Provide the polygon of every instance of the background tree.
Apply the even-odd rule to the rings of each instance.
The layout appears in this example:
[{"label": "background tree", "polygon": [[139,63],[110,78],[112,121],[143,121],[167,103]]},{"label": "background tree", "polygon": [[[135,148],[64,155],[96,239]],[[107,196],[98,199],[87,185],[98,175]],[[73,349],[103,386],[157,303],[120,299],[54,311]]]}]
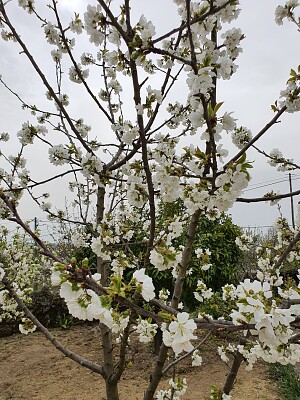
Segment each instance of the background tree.
[{"label": "background tree", "polygon": [[[165,373],[187,356],[196,356],[196,347],[201,345],[203,332],[219,330],[240,332],[239,344],[218,349],[222,359],[228,361],[227,353],[232,353],[233,363],[224,387],[213,391],[210,398],[228,400],[238,370],[243,360],[251,367],[259,357],[269,362],[295,363],[299,359],[300,349],[297,336],[292,329],[299,315],[299,287],[285,287],[279,268],[287,257],[299,258],[299,229],[289,230],[280,223],[275,252],[261,251],[256,279],[223,286],[223,300],[234,304],[224,320],[201,313],[196,319],[181,310],[184,289],[195,254],[203,270],[210,271],[211,279],[206,283],[199,278],[192,291],[200,304],[211,297],[214,271],[209,258],[216,257],[216,266],[226,278],[228,261],[221,266],[220,251],[213,254],[205,246],[223,236],[216,224],[210,233],[206,222],[224,219],[223,226],[230,223],[225,215],[236,201],[274,201],[292,194],[270,195],[256,199],[245,199],[240,196],[249,183],[252,164],[247,160],[246,151],[252,146],[282,169],[299,169],[298,164],[284,157],[278,150],[268,153],[256,147],[259,139],[277,123],[284,113],[300,110],[299,70],[292,70],[287,86],[273,106],[274,116],[255,136],[247,127],[238,125],[217,94],[217,84],[220,79],[229,80],[235,72],[244,34],[239,28],[227,28],[239,15],[238,0],[212,0],[208,1],[174,0],[178,15],[174,28],[157,33],[155,25],[144,16],[133,13],[138,2],[104,0],[92,1],[83,16],[76,13],[70,23],[61,15],[59,1],[52,0],[49,5],[31,0],[19,0],[17,4],[29,14],[29,20],[42,26],[45,45],[53,47],[47,62],[26,43],[14,18],[15,3],[0,1],[1,36],[28,60],[46,90],[46,99],[39,106],[23,100],[2,78],[1,82],[33,115],[16,134],[19,142],[11,156],[1,149],[0,216],[22,227],[35,241],[41,254],[54,262],[51,271],[52,284],[58,287],[71,315],[84,320],[99,320],[104,364],[93,363],[72,352],[56,340],[24,304],[18,283],[14,281],[10,265],[5,261],[0,269],[3,291],[29,318],[21,329],[29,331],[36,325],[55,346],[67,356],[103,377],[108,400],[119,400],[118,383],[126,366],[128,342],[134,331],[142,342],[150,342],[159,326],[163,333],[163,341],[149,376],[149,384],[144,395],[144,400],[178,398],[186,391],[181,377],[174,379],[169,390],[156,391]],[[76,247],[90,246],[96,258],[97,273],[90,270],[89,260],[65,259],[44,242],[20,216],[19,207],[24,192],[53,220],[74,224],[78,229],[72,240]],[[76,216],[72,218],[49,202],[62,190],[58,184],[62,181],[69,189]],[[149,269],[172,270],[172,289],[157,296]],[[47,148],[51,169],[38,168],[31,172],[26,166],[26,158],[38,153]],[[276,22],[280,24],[286,18],[299,25],[294,13],[298,1],[290,1],[276,9]],[[183,202],[184,211],[169,218],[159,218],[159,204]],[[221,142],[229,132],[237,150],[226,151]],[[182,99],[178,99],[176,88],[185,81]],[[0,136],[3,143],[12,140],[6,131]],[[54,69],[50,73],[47,63],[50,59]],[[86,118],[80,115],[86,102]],[[123,278],[133,270],[131,280]],[[169,353],[174,354],[174,361],[169,362]],[[52,197],[45,189],[52,186]],[[120,346],[114,343],[117,334]],[[132,240],[137,232],[138,242]],[[136,255],[137,245],[142,250]]]}]

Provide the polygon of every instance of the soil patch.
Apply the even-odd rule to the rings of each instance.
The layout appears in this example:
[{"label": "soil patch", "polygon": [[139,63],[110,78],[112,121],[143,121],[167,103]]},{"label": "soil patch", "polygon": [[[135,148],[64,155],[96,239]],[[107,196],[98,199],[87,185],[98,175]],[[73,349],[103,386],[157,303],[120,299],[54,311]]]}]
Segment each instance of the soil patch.
[{"label": "soil patch", "polygon": [[[28,336],[16,334],[9,337],[0,339],[0,400],[105,400],[105,386],[101,377],[64,356],[38,331]],[[204,400],[209,394],[211,385],[222,386],[229,369],[209,347],[203,350],[202,356],[204,363],[199,367],[193,367],[186,362],[179,368],[181,375],[187,379],[188,387],[184,400]],[[135,341],[130,345],[129,354],[129,364],[120,382],[120,400],[141,400],[147,384],[149,368],[154,359],[151,346],[147,346]],[[248,373],[242,365],[232,396],[234,400],[281,400],[274,387],[274,383],[268,379],[267,367],[263,364],[258,364]],[[101,345],[97,325],[81,325],[73,327],[69,330],[51,329],[53,335],[71,350],[94,362],[101,363]],[[168,379],[162,382],[162,387],[168,386]]]}]

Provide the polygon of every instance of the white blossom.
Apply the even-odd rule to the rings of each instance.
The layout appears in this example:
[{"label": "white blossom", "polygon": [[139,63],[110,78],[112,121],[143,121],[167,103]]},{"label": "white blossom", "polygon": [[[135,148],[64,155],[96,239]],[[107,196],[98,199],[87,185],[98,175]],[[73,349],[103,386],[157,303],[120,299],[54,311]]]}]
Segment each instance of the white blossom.
[{"label": "white blossom", "polygon": [[5,273],[4,269],[0,266],[0,282],[1,282],[5,274]]},{"label": "white blossom", "polygon": [[82,83],[82,81],[86,79],[89,75],[89,70],[87,69],[82,69],[82,67],[80,63],[78,63],[76,69],[75,66],[71,66],[69,70],[69,77],[72,82],[77,83]]},{"label": "white blossom", "polygon": [[173,351],[174,351],[176,356],[184,351],[187,352],[192,351],[193,347],[190,341],[197,338],[193,333],[197,327],[195,322],[191,319],[189,319],[189,313],[183,312],[177,314],[175,321],[172,321],[168,327],[162,325],[163,333],[163,340],[164,344],[168,347],[172,347]]},{"label": "white blossom", "polygon": [[101,9],[100,5],[96,5],[98,6],[96,7],[89,5],[88,4],[87,9],[87,10],[84,15],[84,27],[90,39],[89,40],[97,46],[101,45],[103,43],[105,36],[103,30],[103,24],[102,22],[104,17],[101,11]]},{"label": "white blossom", "polygon": [[203,360],[201,356],[200,355],[198,350],[195,350],[192,355],[192,366],[201,366],[203,362]]},{"label": "white blossom", "polygon": [[137,280],[136,281],[142,285],[142,289],[141,294],[145,301],[149,301],[153,299],[155,297],[154,286],[152,280],[152,278],[145,274],[145,268],[141,268],[143,269],[137,270],[133,273],[133,278]]},{"label": "white blossom", "polygon": [[22,318],[22,323],[19,324],[19,330],[21,333],[26,335],[30,333],[33,333],[36,329],[37,328],[30,319],[26,318]]},{"label": "white blossom", "polygon": [[50,147],[48,151],[49,155],[49,159],[51,163],[58,166],[58,165],[62,165],[66,164],[69,160],[70,158],[68,150],[62,145],[55,145],[51,147]]},{"label": "white blossom", "polygon": [[146,45],[151,38],[155,35],[155,28],[152,22],[147,20],[144,15],[142,15],[139,20],[138,26],[139,24],[141,38],[144,44]]},{"label": "white blossom", "polygon": [[142,319],[138,324],[136,328],[136,331],[139,335],[139,341],[143,343],[148,343],[152,341],[156,333],[158,326],[157,324],[153,324],[148,321],[149,320]]},{"label": "white blossom", "polygon": [[34,5],[35,0],[18,0],[18,5],[28,12],[28,13],[32,13],[34,9],[35,3]]}]

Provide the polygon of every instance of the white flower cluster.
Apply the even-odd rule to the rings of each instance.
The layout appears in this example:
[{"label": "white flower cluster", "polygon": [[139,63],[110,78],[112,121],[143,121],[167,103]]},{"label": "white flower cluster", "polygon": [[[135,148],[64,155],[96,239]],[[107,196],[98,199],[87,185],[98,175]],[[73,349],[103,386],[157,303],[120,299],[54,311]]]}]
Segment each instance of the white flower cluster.
[{"label": "white flower cluster", "polygon": [[[115,333],[122,333],[128,324],[129,320],[129,316],[124,317],[120,314],[112,311],[113,310],[102,304],[100,297],[91,289],[83,289],[78,285],[67,280],[69,274],[65,271],[62,271],[60,264],[56,264],[52,269],[51,279],[53,286],[60,286],[60,295],[65,301],[71,315],[79,319],[91,321],[95,319],[106,325]],[[91,277],[96,281],[100,280],[100,274],[95,274]]]},{"label": "white flower cluster", "polygon": [[19,329],[20,333],[27,335],[27,334],[32,333],[36,330],[37,327],[33,323],[30,319],[26,318],[22,318],[22,323],[19,324]]},{"label": "white flower cluster", "polygon": [[178,216],[174,221],[170,222],[170,223],[168,227],[169,234],[168,232],[166,241],[167,245],[171,245],[172,244],[172,240],[179,237],[183,232],[184,226],[184,222],[179,220],[181,219]]},{"label": "white flower cluster", "polygon": [[167,400],[171,399],[176,400],[181,400],[182,396],[186,393],[187,387],[186,379],[178,377],[173,380],[172,377],[169,381],[170,388],[165,390],[160,390],[156,392],[156,399],[159,400]]},{"label": "white flower cluster", "polygon": [[[5,219],[11,217],[11,211],[7,206],[1,198],[0,201],[0,218]],[[0,182],[1,180],[1,169],[0,171]]]},{"label": "white flower cluster", "polygon": [[71,315],[81,320],[87,320],[91,321],[94,319],[98,319],[103,323],[107,325],[111,326],[113,321],[112,320],[111,312],[105,308],[103,308],[100,298],[96,293],[89,289],[85,290],[77,287],[77,290],[73,290],[72,284],[67,281],[61,284],[60,292],[60,296],[65,299],[68,309]]},{"label": "white flower cluster", "polygon": [[284,363],[295,363],[296,358],[295,354],[300,355],[300,345],[292,344],[289,343],[293,333],[290,327],[291,322],[295,321],[295,317],[299,312],[299,306],[287,309],[279,308],[275,300],[272,300],[272,289],[269,283],[257,281],[252,282],[247,279],[237,286],[235,294],[237,301],[238,310],[231,312],[232,320],[234,324],[248,323],[254,325],[256,329],[251,331],[251,333],[258,336],[260,342],[258,342],[249,348],[242,346],[238,347],[239,351],[246,357],[249,364],[249,368],[252,368],[253,363],[259,358],[263,358],[266,362],[273,362],[278,361]]},{"label": "white flower cluster", "polygon": [[36,0],[18,0],[18,5],[28,12],[28,13],[32,13],[34,9],[35,3],[34,5],[35,1]]},{"label": "white flower cluster", "polygon": [[153,88],[149,85],[146,89],[148,94],[147,97],[148,98],[150,102],[156,101],[159,104],[161,104],[163,99],[161,91],[156,89],[151,89]]},{"label": "white flower cluster", "polygon": [[244,127],[239,127],[241,128],[236,128],[232,133],[232,141],[234,145],[240,149],[242,149],[252,138],[252,134],[250,130]]},{"label": "white flower cluster", "polygon": [[297,80],[289,80],[287,84],[287,88],[284,90],[280,92],[280,98],[281,98],[285,99],[279,103],[281,107],[286,106],[287,108],[287,112],[292,113],[299,111],[300,111],[300,88],[299,79]]},{"label": "white flower cluster", "polygon": [[162,164],[156,166],[155,173],[153,177],[153,182],[156,189],[160,191],[162,201],[169,203],[171,203],[182,197],[183,193],[179,176],[174,175],[167,172],[168,167]]},{"label": "white flower cluster", "polygon": [[91,126],[84,124],[84,123],[83,119],[78,119],[80,120],[77,120],[75,124],[74,124],[78,133],[80,134],[82,138],[87,138],[88,134],[91,130]]},{"label": "white flower cluster", "polygon": [[160,271],[161,271],[172,268],[176,268],[179,263],[181,259],[182,254],[181,251],[175,250],[173,247],[165,248],[160,247],[156,249],[152,249],[150,253],[150,260],[151,264],[155,267]]},{"label": "white flower cluster", "polygon": [[195,250],[195,252],[196,256],[199,260],[201,264],[201,268],[204,272],[205,271],[209,270],[212,265],[212,264],[209,263],[211,253],[209,249],[203,249],[199,248]]},{"label": "white flower cluster", "polygon": [[151,300],[155,297],[154,286],[152,280],[152,278],[145,274],[145,268],[141,268],[143,269],[137,270],[133,273],[133,277],[138,283],[137,288],[141,287],[141,294],[145,301],[149,302]]},{"label": "white flower cluster", "polygon": [[24,169],[19,172],[18,171],[19,184],[22,188],[26,188],[31,179],[30,178],[30,173],[28,169]]},{"label": "white flower cluster", "polygon": [[195,298],[200,302],[202,302],[206,299],[210,299],[212,297],[213,293],[211,288],[207,288],[207,286],[202,280],[198,280],[197,285],[196,291],[194,293]]},{"label": "white flower cluster", "polygon": [[202,356],[200,356],[199,351],[200,350],[195,350],[192,355],[192,366],[201,366],[203,362]]},{"label": "white flower cluster", "polygon": [[1,36],[3,40],[8,42],[9,41],[17,42],[17,40],[11,32],[5,31],[7,30],[2,29],[1,32]]},{"label": "white flower cluster", "polygon": [[221,37],[223,39],[223,47],[224,45],[226,50],[223,49],[220,53],[216,65],[217,73],[218,77],[228,80],[236,71],[238,67],[234,62],[234,61],[239,55],[242,51],[242,49],[240,46],[240,42],[244,37],[241,29],[233,28],[222,34]]},{"label": "white flower cluster", "polygon": [[72,239],[72,244],[77,248],[85,247],[89,247],[89,241],[90,237],[86,232],[82,231],[77,231],[72,233],[72,236],[71,241]]},{"label": "white flower cluster", "polygon": [[59,48],[60,44],[60,36],[58,31],[56,27],[50,22],[48,22],[44,27],[44,32],[48,43],[52,45],[57,45]]},{"label": "white flower cluster", "polygon": [[98,257],[102,257],[104,256],[103,251],[103,242],[101,236],[92,238],[91,245],[91,249]]},{"label": "white flower cluster", "polygon": [[45,127],[41,125],[34,126],[32,125],[28,122],[22,124],[22,128],[17,134],[18,137],[21,144],[25,145],[29,144],[33,144],[34,137],[38,137],[38,135],[44,136],[48,131],[47,131],[46,127]]},{"label": "white flower cluster", "polygon": [[197,326],[193,319],[189,319],[189,314],[185,312],[177,313],[176,320],[171,322],[168,327],[165,323],[161,326],[163,333],[163,340],[164,344],[168,347],[172,347],[176,357],[183,351],[188,352],[193,351],[193,346],[190,341],[197,338],[193,333]]},{"label": "white flower cluster", "polygon": [[[167,125],[169,129],[176,129],[179,125],[182,120],[187,118],[187,116],[184,108],[182,104],[181,105],[178,101],[173,104],[170,103],[166,109],[167,112],[171,115],[168,121],[167,120]],[[199,126],[203,126],[204,121],[201,122],[203,123]],[[202,118],[202,114],[201,112],[201,116]]]},{"label": "white flower cluster", "polygon": [[75,14],[75,20],[72,20],[70,24],[69,25],[70,29],[73,33],[80,34],[82,33],[84,26],[82,22],[79,17],[79,15]]},{"label": "white flower cluster", "polygon": [[136,328],[136,331],[139,335],[139,341],[143,343],[148,343],[152,341],[156,333],[158,326],[157,324],[153,324],[149,321],[144,319],[141,319]]},{"label": "white flower cluster", "polygon": [[0,282],[1,282],[5,274],[5,273],[4,269],[0,266]]},{"label": "white flower cluster", "polygon": [[281,172],[284,172],[293,168],[289,163],[293,163],[293,159],[288,159],[284,158],[282,153],[279,149],[275,148],[270,153],[270,155],[271,159],[267,162],[273,167],[277,167],[277,170]]},{"label": "white flower cluster", "polygon": [[224,39],[223,42],[227,50],[227,57],[231,58],[231,59],[235,60],[242,51],[241,47],[239,47],[240,43],[244,36],[240,28],[232,28],[221,35],[221,38]]},{"label": "white flower cluster", "polygon": [[235,241],[236,245],[241,249],[239,250],[245,251],[249,251],[251,247],[252,243],[252,238],[244,234],[239,237],[236,237]]},{"label": "white flower cluster", "polygon": [[[48,271],[49,264],[46,258],[36,253],[36,247],[30,242],[17,230],[10,237],[8,241],[8,230],[3,225],[0,229],[0,248],[2,260],[5,262],[5,269],[0,265],[0,283],[5,273],[9,280],[13,275],[14,279],[11,283],[13,289],[22,301],[29,307],[31,303],[31,296],[34,291],[33,286],[42,286],[47,282],[46,275]],[[4,287],[0,285],[0,321],[6,322],[12,320],[19,321],[26,316],[19,308],[15,300],[11,298],[8,291]],[[19,326],[21,332],[27,333],[36,329],[30,320],[24,319]]]},{"label": "white flower cluster", "polygon": [[155,163],[153,167],[153,181],[154,187],[159,193],[161,200],[169,203],[183,197],[183,191],[181,185],[180,177],[174,165],[177,161],[177,157],[175,151],[178,140],[159,134],[155,134],[155,140],[157,143],[156,147],[152,150],[151,154]]},{"label": "white flower cluster", "polygon": [[209,219],[213,220],[219,217],[221,212],[226,211],[233,206],[236,199],[248,185],[250,177],[248,173],[243,170],[243,165],[238,163],[234,169],[228,168],[221,174],[220,174],[216,180],[216,185],[218,188],[214,195],[209,194],[209,191],[204,189],[196,183],[188,185],[190,189],[186,194],[187,197],[184,202],[188,212],[192,214],[199,209],[202,210]]},{"label": "white flower cluster", "polygon": [[48,149],[49,159],[52,164],[57,166],[66,164],[67,163],[70,161],[70,157],[68,149],[63,145],[55,145],[51,147]]},{"label": "white flower cluster", "polygon": [[129,204],[134,207],[143,207],[147,200],[147,187],[142,176],[140,176],[132,174],[132,175],[128,177],[127,182],[127,195]]},{"label": "white flower cluster", "polygon": [[294,9],[299,6],[299,2],[296,0],[288,0],[284,6],[279,5],[276,9],[275,12],[275,22],[279,25],[283,25],[283,21],[286,17],[289,20],[293,19],[292,18]]},{"label": "white flower cluster", "polygon": [[0,133],[0,141],[6,142],[10,140],[9,139],[10,137],[8,132],[4,132]]},{"label": "white flower cluster", "polygon": [[220,400],[232,400],[233,399],[231,395],[228,395],[224,393],[222,395],[222,399]]},{"label": "white flower cluster", "polygon": [[[91,239],[91,249],[97,256],[102,258],[103,260],[110,261],[113,275],[117,277],[123,277],[123,271],[127,268],[136,268],[138,261],[132,254],[128,255],[123,251],[117,251],[113,245],[130,241],[134,235],[134,231],[127,226],[122,225],[120,222],[125,220],[121,213],[116,215],[112,218],[104,219],[102,224],[97,227],[98,236]],[[128,216],[125,209],[124,215]]]},{"label": "white flower cluster", "polygon": [[98,3],[97,7],[89,5],[87,6],[87,10],[84,15],[84,27],[89,37],[90,42],[95,44],[97,47],[103,43],[105,37],[104,32],[104,17],[101,11],[101,7]]},{"label": "white flower cluster", "polygon": [[155,28],[151,21],[148,21],[144,15],[143,14],[140,18],[138,23],[135,29],[139,32],[143,45],[147,45],[148,43],[152,38],[155,34]]},{"label": "white flower cluster", "polygon": [[235,291],[236,289],[234,285],[232,284],[225,284],[223,288],[222,286],[222,297],[224,301],[233,300],[234,300],[236,296],[235,295]]},{"label": "white flower cluster", "polygon": [[72,82],[77,83],[82,83],[83,80],[87,80],[86,79],[89,75],[89,70],[87,69],[83,69],[81,64],[79,63],[78,62],[77,67],[76,69],[75,66],[71,66],[69,70],[69,77]]},{"label": "white flower cluster", "polygon": [[188,74],[187,81],[186,81],[188,86],[190,90],[190,96],[194,96],[199,95],[199,93],[203,94],[204,95],[208,92],[213,88],[213,79],[216,75],[213,67],[204,67],[199,71],[197,75],[192,71],[191,70]]},{"label": "white flower cluster", "polygon": [[121,136],[124,143],[128,145],[132,145],[132,142],[139,137],[139,131],[138,127],[134,125],[129,121],[124,121],[124,123],[123,124],[117,123],[111,126],[112,130],[117,133]]},{"label": "white flower cluster", "polygon": [[109,42],[119,47],[121,46],[121,37],[117,29],[113,26],[111,26],[109,31],[108,38]]},{"label": "white flower cluster", "polygon": [[81,160],[82,172],[83,176],[88,177],[86,178],[92,177],[95,181],[98,186],[103,186],[103,184],[100,178],[100,174],[102,173],[104,163],[100,160],[100,158],[95,155],[91,153],[87,153],[85,157],[84,155]]}]

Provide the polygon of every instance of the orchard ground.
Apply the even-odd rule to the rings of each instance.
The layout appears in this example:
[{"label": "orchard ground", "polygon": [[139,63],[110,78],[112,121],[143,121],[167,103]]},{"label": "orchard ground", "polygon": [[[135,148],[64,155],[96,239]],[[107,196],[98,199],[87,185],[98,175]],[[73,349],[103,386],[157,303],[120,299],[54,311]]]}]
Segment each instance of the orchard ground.
[{"label": "orchard ground", "polygon": [[[28,336],[17,334],[0,339],[0,400],[105,400],[105,387],[102,378],[62,355],[41,333],[36,332]],[[203,400],[208,396],[211,384],[222,387],[229,368],[215,353],[215,347],[225,338],[217,337],[206,344],[200,351],[203,358],[203,365],[199,367],[192,367],[190,361],[185,361],[176,368],[181,376],[187,378],[188,390],[183,400]],[[149,368],[154,359],[151,346],[132,340],[129,351],[128,367],[120,382],[120,400],[139,400],[143,398],[143,392],[146,387]],[[245,364],[241,368],[232,395],[234,400],[281,400],[274,382],[269,379],[267,366],[259,362],[250,373],[245,370]],[[69,330],[52,329],[52,333],[64,344],[70,349],[96,362],[100,362],[100,350],[101,346],[97,325],[90,324],[74,326]],[[168,386],[169,377],[161,382],[161,387]]]}]

